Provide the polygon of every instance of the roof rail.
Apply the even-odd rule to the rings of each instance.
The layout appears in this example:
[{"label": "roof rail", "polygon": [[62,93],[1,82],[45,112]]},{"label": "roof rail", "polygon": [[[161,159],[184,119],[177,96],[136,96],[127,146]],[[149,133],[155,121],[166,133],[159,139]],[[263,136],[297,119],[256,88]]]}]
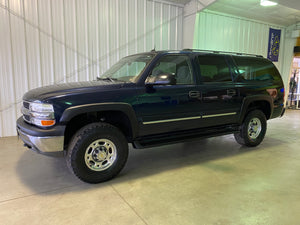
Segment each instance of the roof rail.
[{"label": "roof rail", "polygon": [[245,53],[232,52],[222,51],[209,50],[195,49],[184,49],[181,51],[186,51],[199,52],[208,53],[223,54],[229,54],[233,55],[246,56],[251,56],[264,58],[263,57],[262,55],[251,54]]}]

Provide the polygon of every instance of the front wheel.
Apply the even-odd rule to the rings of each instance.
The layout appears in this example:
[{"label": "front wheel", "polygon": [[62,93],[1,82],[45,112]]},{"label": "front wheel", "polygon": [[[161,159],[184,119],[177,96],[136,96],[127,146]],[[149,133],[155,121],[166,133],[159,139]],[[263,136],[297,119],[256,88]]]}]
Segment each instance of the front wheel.
[{"label": "front wheel", "polygon": [[267,129],[267,124],[265,114],[260,110],[256,110],[249,112],[240,128],[240,129],[239,133],[234,134],[236,141],[240,144],[245,146],[252,147],[259,145],[263,140]]},{"label": "front wheel", "polygon": [[124,166],[127,160],[128,154],[128,144],[126,139],[123,134],[118,128],[106,123],[93,123],[83,127],[75,134],[70,143],[66,158],[67,164],[72,173],[82,180],[89,183],[98,183],[106,181],[112,178],[118,174]]}]

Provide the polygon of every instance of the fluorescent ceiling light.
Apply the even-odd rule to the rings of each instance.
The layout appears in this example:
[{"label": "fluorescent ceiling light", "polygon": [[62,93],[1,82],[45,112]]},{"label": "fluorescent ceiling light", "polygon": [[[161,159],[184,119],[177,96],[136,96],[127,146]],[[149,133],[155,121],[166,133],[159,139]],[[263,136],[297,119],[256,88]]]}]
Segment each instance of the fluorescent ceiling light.
[{"label": "fluorescent ceiling light", "polygon": [[278,3],[272,1],[266,0],[260,0],[260,5],[263,6],[274,6],[278,4]]}]

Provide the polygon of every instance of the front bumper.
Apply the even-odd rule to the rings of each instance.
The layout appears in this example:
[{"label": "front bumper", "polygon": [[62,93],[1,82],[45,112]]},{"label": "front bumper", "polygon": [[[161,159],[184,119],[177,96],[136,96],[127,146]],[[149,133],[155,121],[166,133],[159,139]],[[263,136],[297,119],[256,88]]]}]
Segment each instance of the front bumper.
[{"label": "front bumper", "polygon": [[17,129],[18,135],[24,143],[26,147],[30,148],[30,149],[42,154],[48,155],[57,156],[63,155],[64,145],[64,136],[65,126],[56,126],[50,129],[42,129],[26,123],[21,116],[17,121]]}]

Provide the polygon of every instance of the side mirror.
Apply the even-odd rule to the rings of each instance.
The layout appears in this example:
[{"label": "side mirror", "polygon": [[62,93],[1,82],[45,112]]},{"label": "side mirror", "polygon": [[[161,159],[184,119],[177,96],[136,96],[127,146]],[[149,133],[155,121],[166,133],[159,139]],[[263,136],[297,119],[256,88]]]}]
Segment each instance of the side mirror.
[{"label": "side mirror", "polygon": [[148,77],[146,81],[146,84],[149,85],[174,85],[176,84],[176,80],[174,76],[174,75],[166,73],[164,74],[160,74],[154,77]]}]

